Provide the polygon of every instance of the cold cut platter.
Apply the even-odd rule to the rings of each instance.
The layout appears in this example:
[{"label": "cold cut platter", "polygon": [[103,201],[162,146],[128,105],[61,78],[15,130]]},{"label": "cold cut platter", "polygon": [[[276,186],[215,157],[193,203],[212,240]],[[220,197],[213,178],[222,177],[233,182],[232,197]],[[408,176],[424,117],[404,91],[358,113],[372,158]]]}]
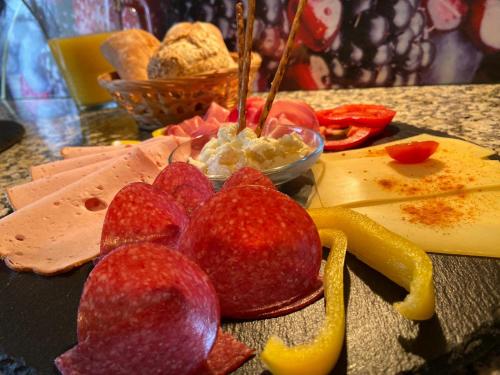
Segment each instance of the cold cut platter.
[{"label": "cold cut platter", "polygon": [[[436,300],[436,314],[429,320],[417,322],[406,319],[393,308],[392,303],[403,300],[406,291],[352,255],[348,254],[343,278],[346,322],[345,338],[339,359],[334,369],[335,373],[347,373],[419,371],[439,371],[443,369],[471,369],[471,357],[488,362],[494,352],[496,321],[495,310],[498,304],[497,280],[498,276],[498,261],[491,258],[431,254]],[[27,272],[18,273],[1,264],[0,273],[0,292],[2,307],[0,311],[0,350],[5,353],[0,362],[2,371],[8,373],[16,368],[23,373],[58,373],[53,361],[72,348],[83,334],[77,326],[77,315],[84,284],[95,265],[88,263],[64,273],[49,277],[42,276]],[[227,305],[223,308],[230,312],[221,322],[223,330],[254,351],[255,355],[234,371],[243,374],[253,374],[265,371],[260,355],[268,338],[275,334],[291,345],[310,342],[320,330],[325,320],[325,300],[316,298],[316,302],[304,304],[291,313],[280,316],[270,314],[247,320],[244,313]],[[315,189],[316,170],[312,170],[281,186],[280,190],[302,205],[307,205]],[[377,138],[375,143],[384,143],[413,136],[420,133],[418,129],[406,124],[394,122]],[[189,243],[204,237],[203,225],[211,226],[210,219],[199,219]],[[279,275],[262,273],[261,279],[270,282],[279,295],[279,287],[286,279],[279,281]],[[244,300],[249,294],[241,281],[240,288],[232,289],[228,294]],[[275,197],[267,202],[250,203],[248,210],[253,210],[262,205],[273,206]],[[261,195],[241,188],[240,194],[256,197]],[[152,255],[147,259],[156,259],[154,248],[141,252]],[[186,224],[179,215],[173,219],[179,226]],[[323,202],[329,198],[320,188],[319,194]],[[245,231],[245,224],[240,217],[238,229]],[[216,208],[225,204],[206,209],[217,217]],[[140,196],[147,201],[148,192],[141,192]],[[471,353],[470,343],[479,343]],[[207,330],[213,337],[214,327]],[[102,260],[101,269],[107,265]],[[325,250],[323,264],[327,255]]]}]

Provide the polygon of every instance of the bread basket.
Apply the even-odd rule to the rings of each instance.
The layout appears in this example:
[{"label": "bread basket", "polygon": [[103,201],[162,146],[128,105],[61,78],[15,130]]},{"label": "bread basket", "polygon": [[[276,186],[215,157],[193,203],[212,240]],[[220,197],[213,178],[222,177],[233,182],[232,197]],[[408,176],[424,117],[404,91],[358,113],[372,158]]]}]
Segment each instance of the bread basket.
[{"label": "bread basket", "polygon": [[[141,129],[152,130],[170,124],[175,124],[196,115],[203,115],[213,101],[227,108],[234,107],[237,101],[238,83],[238,68],[232,68],[182,78],[165,80],[121,80],[116,72],[102,74],[98,78],[99,84],[108,91],[116,102],[133,116]],[[262,60],[258,54],[252,53],[249,88],[252,87]],[[232,54],[233,59],[237,60],[237,54]]]}]

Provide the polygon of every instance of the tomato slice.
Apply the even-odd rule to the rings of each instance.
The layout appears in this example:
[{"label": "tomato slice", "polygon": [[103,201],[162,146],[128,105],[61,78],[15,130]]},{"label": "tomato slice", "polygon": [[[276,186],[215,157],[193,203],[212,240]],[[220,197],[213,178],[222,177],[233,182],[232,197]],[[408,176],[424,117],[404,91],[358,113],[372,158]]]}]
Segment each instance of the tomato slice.
[{"label": "tomato slice", "polygon": [[352,126],[348,132],[346,138],[337,140],[325,140],[324,146],[324,150],[329,151],[339,151],[348,149],[353,148],[360,145],[366,141],[372,134],[372,128]]},{"label": "tomato slice", "polygon": [[331,109],[323,110],[316,112],[320,125],[325,126],[339,128],[344,128],[353,125],[368,127],[382,127],[388,125],[392,120],[396,113],[396,112],[382,105],[362,104],[348,104]]},{"label": "tomato slice", "polygon": [[434,141],[422,141],[420,142],[415,142],[400,144],[393,145],[385,147],[390,157],[401,163],[408,164],[420,163],[426,160],[437,150],[439,143]]}]

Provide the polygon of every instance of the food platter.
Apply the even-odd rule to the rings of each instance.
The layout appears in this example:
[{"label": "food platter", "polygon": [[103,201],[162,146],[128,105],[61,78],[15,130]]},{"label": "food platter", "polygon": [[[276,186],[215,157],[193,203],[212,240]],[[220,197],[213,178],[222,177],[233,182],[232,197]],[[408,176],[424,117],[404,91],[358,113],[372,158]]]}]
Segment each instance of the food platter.
[{"label": "food platter", "polygon": [[[427,322],[415,323],[401,317],[390,304],[401,299],[406,292],[350,255],[346,258],[347,271],[344,277],[347,321],[346,341],[334,373],[393,373],[426,367],[436,371],[444,368],[469,369],[473,360],[488,363],[495,354],[492,344],[497,336],[499,294],[497,284],[499,277],[499,261],[487,258],[431,255],[434,267],[434,279],[436,290],[436,316]],[[92,267],[90,263],[68,273],[48,278],[27,273],[15,273],[1,264],[0,272],[0,351],[19,359],[42,374],[58,373],[53,366],[53,359],[76,343],[76,314],[83,284]],[[298,343],[311,339],[318,330],[324,316],[322,300],[298,312],[279,318],[245,322],[226,321],[222,326],[259,353],[270,334],[277,334],[290,343]],[[281,189],[300,202],[307,196],[311,181],[310,177],[306,174],[286,185]],[[377,143],[419,134],[421,130],[408,124],[397,123],[389,127]],[[256,356],[235,372],[241,374],[258,374],[265,370]],[[469,341],[475,345],[465,345]]]}]

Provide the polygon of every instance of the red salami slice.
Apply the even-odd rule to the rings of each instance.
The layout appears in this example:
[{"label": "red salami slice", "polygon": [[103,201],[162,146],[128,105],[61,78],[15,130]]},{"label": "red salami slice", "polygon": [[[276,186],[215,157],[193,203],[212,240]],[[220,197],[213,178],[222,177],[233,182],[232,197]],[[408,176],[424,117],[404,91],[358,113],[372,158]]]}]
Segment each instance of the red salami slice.
[{"label": "red salami slice", "polygon": [[305,210],[289,197],[277,191],[259,186],[241,186],[219,192],[194,213],[186,230],[179,240],[179,250],[194,259],[210,277],[216,289],[220,300],[222,316],[234,318],[255,318],[267,311],[275,311],[314,292],[318,287],[318,274],[321,262],[321,244],[315,225]]},{"label": "red salami slice", "polygon": [[172,247],[176,247],[180,233],[187,227],[188,218],[183,208],[168,194],[148,184],[138,182],[127,185],[117,193],[110,204],[105,217],[101,238],[100,256],[104,256],[116,247],[126,244],[142,242],[153,242],[162,244]]},{"label": "red salami slice", "polygon": [[219,329],[217,339],[211,351],[203,369],[200,371],[199,375],[222,375],[227,374],[239,368],[244,363],[254,355],[254,351],[241,342],[236,339],[230,334],[226,333]]},{"label": "red salami slice", "polygon": [[195,264],[181,254],[161,245],[149,243],[124,245],[103,258],[90,274],[84,286],[78,313],[78,345],[56,359],[56,366],[64,374],[189,374],[202,366],[215,341],[219,323],[219,308],[216,294],[206,274]]},{"label": "red salami slice", "polygon": [[167,166],[157,177],[152,185],[172,195],[179,204],[184,207],[189,217],[192,212],[208,199],[215,193],[214,189],[210,181],[204,174],[191,164],[179,162],[175,162]]},{"label": "red salami slice", "polygon": [[277,190],[276,188],[270,179],[261,172],[253,168],[249,167],[243,167],[231,175],[224,183],[221,190],[222,190],[237,186],[252,185],[257,185]]}]

